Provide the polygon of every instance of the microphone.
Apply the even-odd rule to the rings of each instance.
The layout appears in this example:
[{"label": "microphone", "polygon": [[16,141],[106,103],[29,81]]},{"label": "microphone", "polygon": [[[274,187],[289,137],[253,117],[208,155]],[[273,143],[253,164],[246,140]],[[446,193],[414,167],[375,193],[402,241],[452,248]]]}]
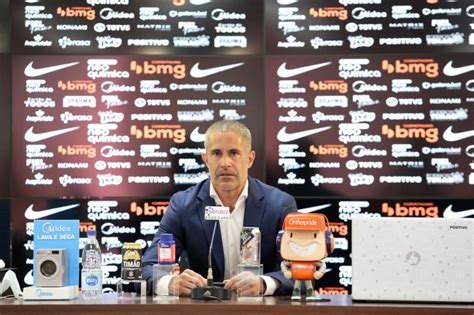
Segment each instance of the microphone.
[{"label": "microphone", "polygon": [[207,281],[208,286],[212,286],[213,284],[213,280],[212,261],[212,251],[214,238],[217,225],[217,221],[215,221],[213,229],[213,231],[211,239],[210,246],[208,254],[208,270]]},{"label": "microphone", "polygon": [[[214,239],[218,221],[218,219],[228,219],[228,216],[222,216],[222,211],[224,207],[206,207],[206,220],[215,220],[211,239],[209,248],[208,257],[208,265],[207,286],[203,287],[196,287],[191,290],[191,298],[201,300],[219,300],[217,301],[227,300],[231,298],[231,291],[221,286],[215,285],[213,277],[212,264],[212,252]],[[215,213],[211,213],[214,211]],[[227,212],[228,214],[228,207]]]}]

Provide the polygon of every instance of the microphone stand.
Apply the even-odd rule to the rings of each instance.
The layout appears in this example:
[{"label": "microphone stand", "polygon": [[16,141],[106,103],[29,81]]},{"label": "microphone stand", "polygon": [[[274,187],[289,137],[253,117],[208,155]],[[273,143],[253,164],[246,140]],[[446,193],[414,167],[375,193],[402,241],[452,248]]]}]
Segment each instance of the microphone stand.
[{"label": "microphone stand", "polygon": [[227,300],[231,298],[231,291],[223,287],[214,285],[213,277],[212,264],[212,253],[213,243],[217,225],[217,221],[215,221],[208,254],[208,265],[207,286],[203,287],[197,287],[192,289],[191,294],[191,299],[206,300],[217,300],[221,301],[223,300]]}]

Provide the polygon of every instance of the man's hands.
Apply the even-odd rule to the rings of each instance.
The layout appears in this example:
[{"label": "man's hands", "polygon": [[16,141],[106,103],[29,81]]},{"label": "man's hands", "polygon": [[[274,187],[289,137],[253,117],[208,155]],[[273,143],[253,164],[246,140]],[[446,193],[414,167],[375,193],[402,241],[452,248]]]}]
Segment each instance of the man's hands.
[{"label": "man's hands", "polygon": [[265,283],[263,279],[248,271],[245,271],[231,278],[225,282],[225,288],[238,292],[242,296],[257,296],[264,293],[266,288],[265,287]]},{"label": "man's hands", "polygon": [[207,285],[207,280],[197,273],[189,269],[186,269],[180,274],[176,276],[170,281],[169,286],[169,293],[174,296],[176,293],[180,296],[190,296],[193,288],[199,287],[203,287]]}]

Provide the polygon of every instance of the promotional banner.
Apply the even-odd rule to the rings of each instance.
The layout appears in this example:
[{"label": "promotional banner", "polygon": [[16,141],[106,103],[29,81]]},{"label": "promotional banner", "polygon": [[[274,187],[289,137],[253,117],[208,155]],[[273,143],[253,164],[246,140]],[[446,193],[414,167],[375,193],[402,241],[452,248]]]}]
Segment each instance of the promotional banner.
[{"label": "promotional banner", "polygon": [[266,156],[267,182],[291,193],[296,196],[318,195],[323,196],[378,197],[425,197],[448,196],[456,198],[470,198],[474,183],[473,144],[474,131],[470,118],[473,103],[474,81],[472,77],[472,65],[468,54],[436,55],[427,54],[423,55],[400,55],[330,56],[266,57],[266,119],[267,123],[266,136]]},{"label": "promotional banner", "polygon": [[[160,58],[140,56],[15,56],[13,63],[13,102],[18,105],[13,108],[13,167],[14,171],[13,194],[17,196],[79,196],[168,196],[208,177],[206,167],[200,156],[204,151],[204,134],[208,126],[220,119],[242,120],[251,130],[259,131],[264,122],[263,89],[263,73],[252,71],[262,67],[261,57],[190,57]],[[253,144],[258,156],[263,156],[263,132],[254,132]],[[258,159],[250,173],[257,178],[263,178],[263,159]]]},{"label": "promotional banner", "polygon": [[263,0],[243,0],[239,1],[225,0],[214,1],[192,0],[147,1],[137,0],[74,0],[66,3],[59,1],[37,1],[33,3],[26,1],[11,1],[11,12],[14,17],[12,31],[12,50],[16,53],[39,53],[56,54],[83,53],[92,54],[100,52],[111,54],[117,53],[132,54],[230,54],[234,55],[260,53],[263,48],[263,18]]}]

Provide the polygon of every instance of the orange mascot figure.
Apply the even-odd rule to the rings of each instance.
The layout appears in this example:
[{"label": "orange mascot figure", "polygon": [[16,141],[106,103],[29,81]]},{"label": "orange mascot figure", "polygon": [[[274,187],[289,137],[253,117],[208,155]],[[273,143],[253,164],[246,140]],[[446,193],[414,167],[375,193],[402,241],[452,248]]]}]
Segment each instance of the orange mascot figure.
[{"label": "orange mascot figure", "polygon": [[281,237],[281,245],[280,250],[282,258],[281,267],[284,276],[288,279],[294,279],[295,283],[291,299],[293,301],[301,301],[301,284],[304,280],[306,288],[306,301],[315,301],[316,299],[312,283],[313,279],[317,280],[321,279],[326,270],[326,265],[323,259],[327,257],[334,249],[334,239],[332,234],[329,229],[329,225],[327,217],[323,214],[313,213],[306,214],[302,213],[291,213],[286,216],[283,225],[283,234]]}]

